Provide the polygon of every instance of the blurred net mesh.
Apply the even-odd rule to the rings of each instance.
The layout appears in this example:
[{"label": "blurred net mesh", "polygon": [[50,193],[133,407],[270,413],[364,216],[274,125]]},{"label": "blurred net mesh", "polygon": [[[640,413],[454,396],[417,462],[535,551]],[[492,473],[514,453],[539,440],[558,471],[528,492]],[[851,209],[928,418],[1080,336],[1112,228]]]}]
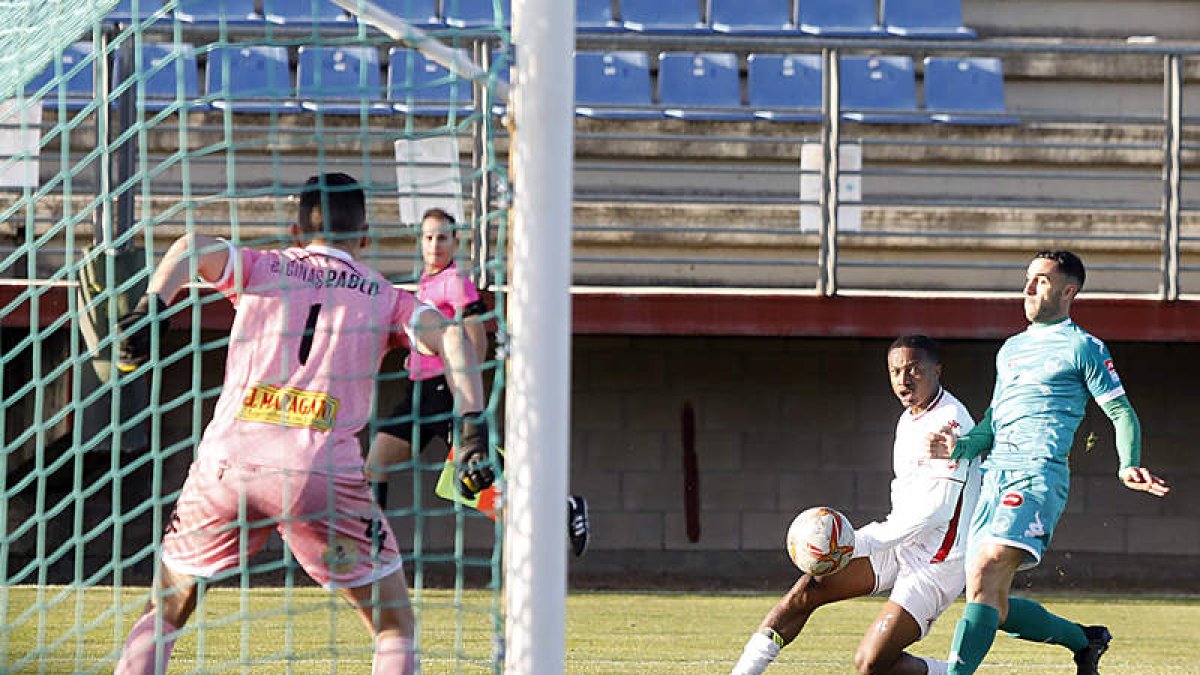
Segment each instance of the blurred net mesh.
[{"label": "blurred net mesh", "polygon": [[[469,82],[321,0],[242,2],[25,0],[0,2],[0,330],[0,376],[3,382],[0,572],[0,658],[6,670],[28,672],[108,672],[145,601],[164,527],[222,385],[223,358],[232,310],[223,296],[193,284],[170,310],[174,326],[147,372],[124,378],[114,368],[113,322],[141,296],[154,265],[174,239],[189,232],[222,237],[241,247],[280,248],[290,245],[297,189],[310,174],[348,172],[366,186],[371,243],[362,261],[411,291],[420,272],[417,219],[424,209],[436,205],[460,216],[458,264],[495,297],[487,318],[502,330],[506,227],[504,158],[495,156],[501,106],[477,106],[476,100],[507,77],[507,3],[494,1],[485,21],[455,28],[442,20],[481,3],[463,1],[389,3],[395,10],[418,18],[424,7],[440,7],[441,15],[429,17],[429,36],[493,66]],[[434,494],[446,449],[433,447],[395,468],[388,509],[403,555],[418,621],[418,643],[425,672],[499,670],[495,646],[500,631],[499,528],[491,519]],[[173,672],[240,670],[247,672],[329,672],[335,662],[356,673],[370,668],[371,646],[357,618],[340,598],[314,588],[277,538],[260,554],[213,583],[176,645]],[[408,385],[401,358],[392,356],[378,379],[377,418],[389,413]],[[503,388],[503,367],[493,360],[484,366],[493,413]]]},{"label": "blurred net mesh", "polygon": [[91,30],[92,26],[115,6],[118,0],[53,0],[29,1],[7,0],[0,3],[0,100],[11,98],[32,78],[43,70],[52,60],[56,51]]}]

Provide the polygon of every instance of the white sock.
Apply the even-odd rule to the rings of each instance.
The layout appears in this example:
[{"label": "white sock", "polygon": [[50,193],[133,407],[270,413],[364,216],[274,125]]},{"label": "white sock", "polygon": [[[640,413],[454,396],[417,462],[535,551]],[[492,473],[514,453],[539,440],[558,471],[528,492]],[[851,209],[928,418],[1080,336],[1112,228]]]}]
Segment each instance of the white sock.
[{"label": "white sock", "polygon": [[925,657],[917,657],[927,665],[927,675],[948,675],[948,663],[946,662],[931,658]]},{"label": "white sock", "polygon": [[774,640],[761,632],[756,632],[749,639],[746,644],[739,660],[729,675],[761,675],[765,670],[775,659],[779,653],[781,648]]}]

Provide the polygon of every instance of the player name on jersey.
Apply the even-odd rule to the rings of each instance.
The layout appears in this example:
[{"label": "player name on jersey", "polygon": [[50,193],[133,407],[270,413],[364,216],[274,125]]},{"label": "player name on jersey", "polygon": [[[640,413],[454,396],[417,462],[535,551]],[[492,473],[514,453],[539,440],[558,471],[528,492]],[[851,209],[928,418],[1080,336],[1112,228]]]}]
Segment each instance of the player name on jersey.
[{"label": "player name on jersey", "polygon": [[[318,268],[299,260],[288,260],[283,266],[283,271],[286,276],[300,279],[316,288],[346,288],[350,290],[357,290],[369,296],[379,295],[380,285],[378,281],[370,280],[362,275],[344,270],[326,269]],[[269,270],[276,275],[280,272],[280,260],[272,260]]]},{"label": "player name on jersey", "polygon": [[278,387],[261,384],[252,385],[244,398],[242,406],[237,416],[240,420],[266,423],[295,428],[306,428],[322,431],[330,431],[334,425],[339,404],[337,399],[324,392],[308,391],[290,387]]}]

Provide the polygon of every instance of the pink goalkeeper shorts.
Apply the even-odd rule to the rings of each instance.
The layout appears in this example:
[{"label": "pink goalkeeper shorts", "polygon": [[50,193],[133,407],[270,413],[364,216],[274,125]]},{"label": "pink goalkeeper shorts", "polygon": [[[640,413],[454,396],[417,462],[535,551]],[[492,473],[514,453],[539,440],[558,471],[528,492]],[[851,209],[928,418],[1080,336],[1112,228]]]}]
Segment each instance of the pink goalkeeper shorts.
[{"label": "pink goalkeeper shorts", "polygon": [[[162,542],[162,562],[176,572],[198,577],[209,577],[237,565],[260,550],[273,529],[279,532],[304,570],[317,582],[327,588],[366,586],[403,567],[395,536],[361,473],[336,475],[199,460],[192,465]],[[240,542],[244,533],[246,546],[243,552]]]}]

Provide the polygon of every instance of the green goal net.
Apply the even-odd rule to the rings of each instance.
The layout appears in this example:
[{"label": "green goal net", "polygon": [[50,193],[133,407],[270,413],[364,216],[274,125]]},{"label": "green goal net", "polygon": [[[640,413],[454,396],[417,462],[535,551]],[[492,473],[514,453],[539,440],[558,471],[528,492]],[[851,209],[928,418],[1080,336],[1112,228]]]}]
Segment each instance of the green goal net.
[{"label": "green goal net", "polygon": [[[366,189],[370,244],[362,260],[398,285],[414,291],[421,270],[419,218],[426,208],[438,207],[458,216],[458,261],[485,294],[489,327],[503,331],[507,198],[502,120],[509,50],[508,2],[393,0],[383,5],[424,31],[422,40],[480,68],[448,68],[418,41],[400,42],[328,0],[17,0],[0,3],[0,367],[3,403],[0,484],[4,531],[0,544],[0,668],[6,672],[111,672],[132,623],[141,616],[160,553],[161,536],[221,389],[233,309],[224,296],[192,283],[169,310],[172,323],[150,367],[125,376],[116,370],[115,321],[143,295],[150,274],[171,242],[186,234],[205,234],[258,250],[287,247],[299,188],[310,174],[344,172],[356,177]],[[483,514],[434,493],[448,449],[436,443],[392,468],[387,512],[399,541],[417,622],[417,647],[426,673],[499,671],[502,629],[498,524]],[[196,612],[178,636],[170,672],[369,673],[373,647],[357,616],[340,597],[313,585],[276,535],[259,554],[209,580]],[[360,436],[364,443],[404,395],[408,382],[402,354],[388,356],[377,380],[376,417]],[[490,413],[498,426],[503,362],[484,363]]]}]

